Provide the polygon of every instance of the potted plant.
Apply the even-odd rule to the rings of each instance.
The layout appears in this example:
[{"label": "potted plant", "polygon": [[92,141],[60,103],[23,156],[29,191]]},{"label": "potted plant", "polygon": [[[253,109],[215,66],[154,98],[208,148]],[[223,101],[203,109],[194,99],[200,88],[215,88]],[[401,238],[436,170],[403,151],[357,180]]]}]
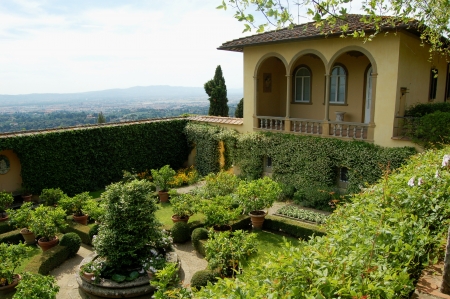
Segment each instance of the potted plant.
[{"label": "potted plant", "polygon": [[57,294],[59,290],[55,277],[50,275],[46,276],[39,274],[24,273],[22,279],[17,287],[17,291],[11,299],[32,299],[36,298],[43,299],[55,299]]},{"label": "potted plant", "polygon": [[236,273],[240,272],[242,262],[246,261],[249,257],[257,252],[256,241],[256,234],[247,232],[240,230],[234,231],[233,233],[229,232],[219,233],[221,234],[214,233],[210,229],[208,242],[205,243],[205,250],[206,254],[205,258],[208,262],[208,269],[219,272],[222,277],[234,277]]},{"label": "potted plant", "polygon": [[84,206],[84,212],[92,219],[96,221],[96,223],[101,223],[101,219],[102,217],[105,213],[105,209],[101,202],[93,199],[88,201],[87,201],[85,205]]},{"label": "potted plant", "polygon": [[21,195],[23,201],[26,202],[30,202],[32,198],[32,193],[29,188],[29,187],[24,184],[22,184],[22,185],[18,190],[17,192]]},{"label": "potted plant", "polygon": [[95,259],[85,264],[80,267],[80,276],[84,278],[89,281],[98,279],[100,277],[100,273],[103,266],[101,262],[97,260],[99,259]]},{"label": "potted plant", "polygon": [[267,177],[264,178],[251,181],[241,181],[237,189],[237,194],[241,205],[245,213],[249,213],[252,221],[253,228],[257,229],[261,229],[267,212],[262,210],[271,207],[276,200],[281,196],[282,190],[278,183]]},{"label": "potted plant", "polygon": [[166,264],[166,258],[162,255],[158,253],[155,251],[152,255],[152,256],[148,258],[143,261],[143,268],[147,273],[149,279],[153,279],[158,271],[164,268]]},{"label": "potted plant", "polygon": [[213,227],[217,231],[227,231],[231,230],[231,226],[229,224],[231,221],[237,219],[242,212],[241,208],[235,206],[233,197],[230,195],[225,196],[216,196],[215,198],[202,200],[200,204],[200,210],[205,216],[205,227]]},{"label": "potted plant", "polygon": [[172,219],[173,223],[181,221],[188,223],[189,217],[193,215],[196,211],[198,199],[198,197],[189,193],[185,194],[178,194],[175,189],[169,192],[171,198],[170,202],[174,215],[172,215]]},{"label": "potted plant", "polygon": [[6,209],[13,203],[14,199],[11,193],[3,191],[1,192],[0,193],[0,222],[5,221],[9,218],[6,212]]},{"label": "potted plant", "polygon": [[22,261],[27,255],[30,248],[23,244],[18,244],[16,245],[12,244],[0,243],[0,295],[13,291],[15,287],[18,283],[21,277],[15,273],[15,269],[20,266]]},{"label": "potted plant", "polygon": [[36,243],[36,237],[34,233],[28,229],[31,219],[33,211],[33,202],[24,202],[19,209],[8,209],[7,212],[10,218],[10,225],[14,226],[17,229],[21,229],[20,232],[25,240],[26,244],[30,245]]},{"label": "potted plant", "polygon": [[46,206],[53,206],[57,205],[59,201],[68,196],[59,188],[51,188],[49,189],[43,189],[40,196],[40,199],[43,200]]},{"label": "potted plant", "polygon": [[73,197],[65,196],[59,201],[59,205],[65,210],[73,214],[73,220],[78,223],[85,225],[87,225],[88,221],[88,215],[86,211],[86,207],[88,207],[89,203],[93,201],[93,198],[89,194],[89,192],[85,192],[78,194]]},{"label": "potted plant", "polygon": [[38,239],[38,243],[42,250],[45,251],[57,245],[59,241],[56,234],[67,225],[65,221],[66,214],[64,210],[60,207],[52,207],[40,205],[41,206],[37,207],[32,215],[30,223],[30,228],[36,235],[42,237]]},{"label": "potted plant", "polygon": [[170,185],[171,180],[172,180],[176,173],[169,165],[164,166],[158,170],[152,169],[151,171],[153,179],[154,182],[159,189],[159,197],[161,202],[167,202],[168,200],[168,192]]}]

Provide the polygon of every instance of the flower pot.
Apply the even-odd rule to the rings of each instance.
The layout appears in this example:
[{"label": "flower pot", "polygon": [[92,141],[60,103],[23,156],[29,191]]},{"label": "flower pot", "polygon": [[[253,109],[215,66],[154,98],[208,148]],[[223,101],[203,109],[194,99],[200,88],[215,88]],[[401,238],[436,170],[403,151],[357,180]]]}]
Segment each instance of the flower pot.
[{"label": "flower pot", "polygon": [[31,245],[36,243],[36,237],[34,233],[25,228],[23,228],[20,232],[22,235],[26,243],[26,244]]},{"label": "flower pot", "polygon": [[251,219],[253,229],[257,230],[261,230],[263,226],[263,223],[267,214],[265,211],[253,211],[249,213],[249,215]]},{"label": "flower pot", "polygon": [[44,252],[45,251],[46,251],[57,245],[59,242],[59,241],[58,237],[55,236],[53,240],[46,242],[41,240],[44,238],[41,238],[38,240],[38,244]]},{"label": "flower pot", "polygon": [[[14,279],[12,283],[5,286],[1,286],[0,289],[0,295],[1,295],[9,293],[16,290],[15,289],[15,288],[18,284],[21,279],[21,277],[19,274],[15,274],[14,277]],[[1,297],[3,297],[4,296],[0,296]]]},{"label": "flower pot", "polygon": [[214,225],[213,228],[214,232],[221,232],[232,231],[232,227],[229,225]]},{"label": "flower pot", "polygon": [[83,225],[87,225],[88,223],[88,215],[84,215],[80,216],[73,215],[73,219],[74,221]]},{"label": "flower pot", "polygon": [[183,222],[187,223],[189,219],[189,216],[180,217],[176,215],[172,215],[172,217],[171,218],[174,223],[179,222]]},{"label": "flower pot", "polygon": [[82,272],[82,277],[88,281],[91,282],[93,277],[95,276],[95,274],[90,272]]},{"label": "flower pot", "polygon": [[169,200],[169,196],[168,192],[164,191],[158,191],[160,202],[168,202]]},{"label": "flower pot", "polygon": [[155,275],[155,273],[154,272],[150,270],[146,270],[147,273],[150,280],[153,280]]},{"label": "flower pot", "polygon": [[27,195],[23,195],[21,196],[24,203],[25,202],[31,202],[32,196],[33,195],[29,194]]}]

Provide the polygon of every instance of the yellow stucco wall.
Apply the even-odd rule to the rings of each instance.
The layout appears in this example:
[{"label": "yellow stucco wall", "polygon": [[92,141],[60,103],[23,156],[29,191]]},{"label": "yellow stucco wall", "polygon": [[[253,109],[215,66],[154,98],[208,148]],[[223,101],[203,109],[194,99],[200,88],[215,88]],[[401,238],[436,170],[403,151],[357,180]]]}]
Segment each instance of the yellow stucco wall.
[{"label": "yellow stucco wall", "polygon": [[[364,122],[365,80],[365,73],[370,63],[377,74],[375,106],[373,120],[376,126],[374,133],[374,143],[384,146],[409,146],[413,143],[392,139],[394,123],[400,100],[400,87],[406,87],[410,89],[406,99],[408,105],[416,102],[420,99],[428,99],[429,83],[429,74],[432,64],[439,69],[439,73],[443,77],[438,79],[438,88],[437,97],[439,101],[443,100],[445,92],[445,83],[446,63],[444,58],[432,62],[428,62],[428,52],[426,47],[421,47],[419,39],[407,33],[398,32],[397,34],[379,35],[373,41],[365,43],[361,40],[350,38],[323,38],[298,42],[282,43],[267,45],[244,47],[244,124],[241,132],[253,132],[253,117],[255,113],[255,94],[254,77],[258,77],[258,82],[262,81],[262,72],[272,72],[281,77],[292,73],[298,65],[307,63],[313,74],[313,81],[312,92],[313,101],[312,105],[290,104],[290,117],[324,119],[325,75],[337,63],[343,64],[348,71],[347,88],[347,106],[341,106],[330,105],[329,114],[330,121],[335,119],[334,111],[346,111],[345,121],[358,122]],[[285,116],[286,93],[280,90],[277,95],[284,104],[280,104],[281,111],[258,106],[257,115],[274,116]],[[273,103],[263,97],[258,83],[258,104],[265,103]],[[276,69],[267,71],[270,60],[277,65]],[[347,55],[352,51],[357,51],[364,54],[363,56]],[[322,97],[322,103],[317,102],[317,97]],[[285,90],[287,84],[280,81]],[[314,54],[318,58],[314,58],[307,54]]]},{"label": "yellow stucco wall", "polygon": [[4,150],[0,151],[0,155],[3,155],[7,157],[10,163],[10,167],[9,171],[5,174],[0,174],[0,191],[4,191],[11,192],[15,191],[20,188],[22,183],[21,174],[21,165],[19,160],[16,154],[11,150]]}]

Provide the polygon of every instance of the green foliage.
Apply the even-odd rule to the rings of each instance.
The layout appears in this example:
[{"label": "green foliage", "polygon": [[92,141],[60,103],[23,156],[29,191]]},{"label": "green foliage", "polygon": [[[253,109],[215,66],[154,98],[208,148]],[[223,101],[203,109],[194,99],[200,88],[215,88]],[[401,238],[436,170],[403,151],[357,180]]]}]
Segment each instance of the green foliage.
[{"label": "green foliage", "polygon": [[218,280],[217,277],[219,275],[217,272],[210,270],[201,270],[194,273],[191,279],[191,283],[190,284],[191,288],[200,289],[200,288],[208,285],[208,282],[212,284],[214,283]]},{"label": "green foliage", "polygon": [[73,221],[69,220],[67,222],[66,220],[67,226],[62,230],[65,234],[70,233],[75,233],[81,238],[81,242],[88,245],[91,245],[92,236],[91,238],[90,234],[91,229],[89,226],[83,225]]},{"label": "green foliage", "polygon": [[242,98],[237,105],[235,112],[235,117],[238,118],[242,118],[244,117],[243,112],[243,105],[244,105],[243,101],[244,99]]},{"label": "green foliage", "polygon": [[215,71],[214,78],[205,83],[204,86],[205,91],[209,97],[210,105],[208,115],[221,116],[228,117],[229,108],[228,107],[227,90],[225,82],[220,65],[218,65]]},{"label": "green foliage", "polygon": [[88,214],[90,218],[95,220],[99,222],[101,222],[101,218],[105,213],[105,209],[104,205],[102,205],[100,201],[96,200],[88,200],[84,205],[83,207],[83,211],[87,214]]},{"label": "green foliage", "polygon": [[166,263],[165,267],[155,273],[155,279],[150,281],[151,285],[157,288],[157,292],[153,295],[156,299],[161,298],[165,298],[164,293],[169,290],[174,289],[174,287],[178,281],[178,275],[179,269],[177,263]]},{"label": "green foliage", "polygon": [[182,166],[188,156],[188,147],[183,129],[188,121],[183,119],[178,119],[136,124],[132,125],[102,126],[87,129],[65,130],[39,134],[19,135],[0,139],[0,150],[11,149],[18,155],[22,167],[21,174],[23,180],[35,194],[39,194],[43,188],[59,188],[72,195],[88,190],[99,190],[112,182],[120,180],[123,169],[135,169],[138,173],[148,169],[155,169],[167,164],[176,169]]},{"label": "green foliage", "polygon": [[296,298],[362,298],[408,298],[414,289],[414,284],[424,267],[433,261],[440,253],[442,241],[447,234],[450,210],[450,167],[441,160],[450,150],[450,146],[440,151],[429,151],[415,156],[398,171],[384,177],[376,184],[353,196],[349,202],[339,206],[326,223],[327,236],[316,237],[296,248],[288,247],[276,255],[267,254],[262,264],[252,263],[239,279],[234,281],[220,281],[215,285],[202,290],[198,295],[199,298],[219,298],[226,294],[233,294],[239,289],[239,298],[248,297],[259,298],[261,294],[268,297],[286,294]]},{"label": "green foliage", "polygon": [[22,261],[27,255],[28,251],[31,249],[25,246],[27,245],[21,243],[16,245],[12,244],[0,243],[0,286],[4,286],[13,282],[14,277],[16,268],[19,267]]},{"label": "green foliage", "polygon": [[158,170],[154,169],[151,170],[152,176],[155,183],[160,189],[162,191],[163,191],[167,192],[170,186],[170,183],[173,179],[176,173],[170,166],[171,165],[166,165],[164,166]]},{"label": "green foliage", "polygon": [[[406,132],[406,136],[410,137],[412,141],[427,149],[434,147],[441,148],[445,144],[450,144],[450,112],[445,112],[437,111],[432,113],[424,115],[418,119],[407,119],[405,124]],[[449,102],[444,104],[450,104]]]},{"label": "green foliage", "polygon": [[294,187],[299,190],[313,183],[330,186],[336,185],[336,174],[335,169],[341,167],[348,167],[349,178],[347,191],[351,193],[359,192],[366,183],[371,184],[377,181],[382,175],[383,171],[388,164],[392,170],[398,168],[412,155],[416,152],[413,147],[391,148],[384,148],[366,142],[356,141],[346,141],[330,138],[324,138],[287,134],[265,133],[250,133],[237,136],[236,148],[234,152],[234,164],[240,167],[242,176],[252,179],[260,178],[263,171],[263,158],[269,155],[272,159],[272,177],[277,182]]},{"label": "green foliage", "polygon": [[205,226],[209,227],[216,226],[221,226],[228,225],[233,220],[238,219],[242,211],[242,207],[236,207],[234,202],[236,202],[232,196],[228,195],[229,196],[217,196],[211,199],[206,199],[201,201],[199,205],[199,211],[205,215]]},{"label": "green foliage", "polygon": [[231,233],[230,231],[217,233],[210,229],[209,234],[209,238],[205,245],[206,256],[205,258],[208,262],[208,269],[214,270],[222,276],[230,276],[234,277],[236,273],[240,271],[242,262],[246,261],[248,258],[257,252],[256,243],[256,234],[246,232],[242,230],[238,230]]},{"label": "green foliage", "polygon": [[66,246],[69,251],[69,258],[75,256],[77,253],[81,245],[82,241],[78,234],[72,232],[70,233],[64,234],[60,241],[60,245],[62,246]]},{"label": "green foliage", "polygon": [[37,298],[42,299],[55,299],[57,294],[59,290],[59,286],[57,284],[56,278],[52,276],[44,276],[40,274],[36,274],[24,273],[20,282],[16,289],[17,290],[12,299],[33,299]]},{"label": "green foliage", "polygon": [[89,234],[89,240],[91,240],[92,242],[93,237],[98,234],[99,229],[100,225],[98,224],[94,224],[89,230],[88,236]]},{"label": "green foliage", "polygon": [[60,200],[65,199],[68,197],[60,188],[51,188],[47,189],[43,189],[40,195],[40,199],[44,201],[46,206],[53,206],[59,203]]},{"label": "green foliage", "polygon": [[192,243],[197,252],[201,252],[200,247],[200,240],[204,240],[208,239],[208,230],[202,227],[200,227],[193,230],[192,233],[191,237]]},{"label": "green foliage", "polygon": [[64,210],[60,207],[52,207],[40,205],[41,206],[37,207],[32,215],[29,226],[30,230],[35,233],[36,236],[41,236],[46,241],[50,241],[55,237],[57,233],[67,226],[65,220],[66,214]]},{"label": "green foliage", "polygon": [[106,123],[106,119],[104,115],[103,116],[103,112],[101,112],[98,114],[97,123],[99,124]]},{"label": "green foliage", "polygon": [[223,171],[216,173],[212,173],[208,174],[205,178],[205,183],[202,187],[197,190],[198,193],[202,198],[209,199],[213,198],[217,196],[225,196],[234,193],[237,189],[239,185],[240,181],[238,177],[231,173]]},{"label": "green foliage", "polygon": [[443,112],[450,112],[450,102],[441,102],[439,103],[418,103],[409,107],[406,109],[405,114],[406,117],[421,117],[438,111]]},{"label": "green foliage", "polygon": [[334,197],[334,196],[338,191],[337,187],[331,187],[318,184],[310,184],[295,192],[293,199],[294,202],[305,207],[313,208],[323,210],[327,210],[327,211],[331,210],[330,206],[330,202]]},{"label": "green foliage", "polygon": [[199,201],[198,197],[194,195],[189,193],[183,194],[179,194],[175,191],[173,192],[169,192],[170,196],[170,202],[174,215],[181,217],[189,217],[196,213]]},{"label": "green foliage", "polygon": [[225,142],[225,148],[224,155],[225,161],[224,170],[227,170],[232,164],[232,155],[234,146],[234,142],[238,134],[235,130],[230,130],[217,126],[213,126],[204,124],[188,123],[185,128],[185,132],[188,140],[191,146],[196,148],[195,165],[201,176],[204,176],[210,173],[216,173],[221,170],[219,162],[220,158],[219,144],[220,140]]},{"label": "green foliage", "polygon": [[136,180],[128,183],[117,183],[107,186],[106,191],[100,196],[105,203],[106,211],[99,229],[99,232],[93,243],[98,255],[107,259],[108,266],[112,269],[118,272],[122,269],[138,264],[141,258],[149,255],[152,248],[149,244],[155,244],[162,236],[159,223],[154,214],[158,207],[151,196],[152,192],[152,188],[151,183],[145,180]]},{"label": "green foliage", "polygon": [[19,209],[8,209],[7,212],[9,216],[9,224],[17,229],[28,228],[32,215],[33,211],[32,206],[33,208],[33,203],[31,202],[24,202]]},{"label": "green foliage", "polygon": [[14,229],[10,224],[9,226],[9,221],[2,221],[4,222],[0,222],[0,234],[8,232],[13,230]]},{"label": "green foliage", "polygon": [[316,225],[304,223],[294,220],[273,216],[267,215],[263,224],[263,229],[278,232],[280,231],[294,237],[299,238],[305,240],[309,240],[313,236],[321,236],[325,235],[325,231],[320,227]]},{"label": "green foliage", "polygon": [[97,202],[93,200],[93,199],[89,194],[89,192],[83,192],[72,197],[66,196],[59,200],[59,205],[65,210],[69,212],[74,214],[76,216],[82,216],[86,214],[87,213],[86,209],[89,205],[93,207],[95,206]]},{"label": "green foliage", "polygon": [[190,235],[190,229],[188,224],[184,222],[176,222],[172,228],[171,230],[171,234],[174,243],[184,243],[188,241],[189,241]]},{"label": "green foliage", "polygon": [[25,271],[33,273],[38,273],[43,275],[47,275],[50,271],[58,267],[64,263],[68,258],[70,253],[70,249],[65,246],[56,246],[52,248],[33,257],[25,267]]},{"label": "green foliage", "polygon": [[278,183],[274,181],[270,178],[266,176],[266,177],[251,181],[241,181],[237,189],[237,193],[241,207],[243,207],[244,213],[249,212],[256,211],[271,207],[276,200],[280,198],[282,190]]},{"label": "green foliage", "polygon": [[298,219],[303,220],[305,220],[321,224],[325,223],[327,218],[328,218],[328,215],[321,213],[303,209],[296,206],[288,205],[281,207],[277,212],[277,214],[278,214]]},{"label": "green foliage", "polygon": [[1,213],[5,212],[6,209],[13,203],[14,199],[11,193],[3,191],[0,191],[0,215],[1,217]]}]

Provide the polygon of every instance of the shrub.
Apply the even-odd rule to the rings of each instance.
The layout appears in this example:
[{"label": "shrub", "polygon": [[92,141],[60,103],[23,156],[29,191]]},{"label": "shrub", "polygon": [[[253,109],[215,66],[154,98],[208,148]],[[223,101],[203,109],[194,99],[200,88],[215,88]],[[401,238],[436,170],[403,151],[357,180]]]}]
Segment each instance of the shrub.
[{"label": "shrub", "polygon": [[37,207],[32,215],[30,222],[30,230],[35,233],[36,236],[40,236],[48,241],[55,237],[58,232],[68,225],[65,221],[66,214],[64,210],[60,207],[54,207],[39,205],[41,206]]},{"label": "shrub", "polygon": [[40,274],[36,274],[24,273],[21,280],[19,284],[16,288],[16,292],[12,298],[15,299],[33,299],[37,298],[42,299],[55,299],[57,294],[59,290],[55,277],[51,276],[45,276]]},{"label": "shrub", "polygon": [[15,230],[13,231],[8,232],[1,234],[0,235],[0,243],[6,243],[17,244],[24,240],[20,232],[20,230]]},{"label": "shrub", "polygon": [[325,230],[317,225],[304,223],[294,220],[273,216],[266,216],[263,226],[264,230],[269,230],[277,232],[282,232],[292,236],[298,238],[305,240],[309,240],[312,236],[321,236],[325,235]]},{"label": "shrub", "polygon": [[14,278],[16,268],[19,267],[23,260],[27,255],[30,248],[26,247],[25,244],[18,244],[16,245],[12,244],[0,243],[0,286],[4,286],[12,283]]},{"label": "shrub", "polygon": [[128,183],[117,183],[107,186],[106,190],[101,196],[105,203],[105,213],[97,236],[93,242],[95,248],[98,255],[107,259],[109,269],[120,271],[125,268],[139,264],[142,257],[149,256],[153,247],[148,244],[155,244],[162,238],[161,225],[154,214],[158,207],[151,197],[152,189],[151,183],[145,180],[135,180]]},{"label": "shrub", "polygon": [[200,177],[198,172],[193,166],[189,166],[191,167],[179,169],[176,174],[173,178],[171,182],[169,183],[170,187],[174,188],[175,187],[179,187],[185,185],[190,185],[196,183],[199,179]]},{"label": "shrub", "polygon": [[276,200],[279,199],[282,191],[278,183],[274,181],[270,178],[266,176],[266,177],[255,180],[249,181],[241,181],[237,189],[237,195],[239,198],[240,205],[243,207],[244,213],[247,212],[247,213],[260,210],[271,207]]},{"label": "shrub", "polygon": [[410,106],[405,112],[405,116],[414,117],[421,117],[428,114],[431,114],[437,111],[446,112],[450,112],[450,103],[448,102],[442,102],[440,103],[419,103],[415,105]]},{"label": "shrub", "polygon": [[306,207],[322,210],[327,210],[327,211],[331,210],[329,203],[333,199],[333,195],[336,191],[336,188],[317,184],[311,184],[306,186],[305,186],[297,191],[294,195],[293,200],[296,204]]},{"label": "shrub", "polygon": [[50,271],[58,267],[64,263],[67,259],[70,253],[69,247],[64,246],[60,246],[58,245],[44,252],[33,257],[25,267],[25,271],[33,273],[38,273],[43,275],[47,275]]},{"label": "shrub", "polygon": [[152,169],[151,171],[154,182],[160,189],[162,191],[163,191],[167,192],[170,186],[170,183],[173,179],[176,173],[170,166],[171,165],[166,165],[159,169],[160,170]]},{"label": "shrub", "polygon": [[243,105],[244,107],[243,101],[244,99],[242,98],[239,102],[236,107],[235,113],[235,117],[238,118],[243,118]]},{"label": "shrub", "polygon": [[169,192],[171,197],[170,201],[173,213],[177,216],[183,218],[192,216],[196,212],[199,200],[197,196],[189,193],[183,194],[177,194],[176,190]]},{"label": "shrub", "polygon": [[83,192],[72,197],[66,196],[62,198],[59,200],[59,204],[63,209],[76,216],[82,216],[86,214],[86,209],[89,205],[93,205],[97,202],[93,200],[93,199],[89,194],[89,192]]},{"label": "shrub", "polygon": [[190,284],[192,288],[199,289],[202,287],[207,286],[208,282],[213,283],[215,283],[218,279],[217,280],[218,273],[215,272],[210,270],[201,270],[194,273],[191,279],[191,283]]},{"label": "shrub", "polygon": [[2,219],[5,215],[4,214],[7,208],[13,203],[14,199],[11,193],[2,191],[0,191],[0,217],[2,217]]},{"label": "shrub", "polygon": [[208,230],[202,227],[200,227],[195,229],[192,231],[191,240],[192,238],[192,243],[197,252],[200,252],[199,247],[200,249],[200,240],[204,240],[208,239]]},{"label": "shrub", "polygon": [[171,230],[171,233],[173,240],[174,243],[184,243],[188,241],[190,237],[190,229],[188,224],[184,222],[176,222],[173,226]]},{"label": "shrub", "polygon": [[202,201],[199,205],[199,209],[205,216],[205,226],[209,227],[216,226],[220,226],[229,225],[230,222],[238,218],[242,211],[241,207],[235,208],[234,205],[234,199],[229,195],[227,196],[216,196],[215,198],[202,200]]},{"label": "shrub", "polygon": [[239,178],[233,174],[228,172],[222,171],[221,172],[208,174],[205,178],[205,185],[201,187],[198,191],[200,195],[204,198],[209,199],[213,198],[217,196],[226,196],[230,194],[235,192],[239,184]]},{"label": "shrub", "polygon": [[24,202],[19,209],[8,209],[7,212],[9,216],[9,223],[17,229],[28,228],[32,215],[33,211],[32,206],[33,208],[33,203],[31,202]]},{"label": "shrub", "polygon": [[92,226],[89,231],[89,236],[90,240],[92,240],[94,236],[98,234],[99,228],[99,224],[96,224]]},{"label": "shrub", "polygon": [[60,245],[62,246],[66,246],[68,248],[69,252],[69,258],[75,256],[77,253],[81,245],[81,238],[75,233],[66,233],[68,234],[64,234],[60,241]]},{"label": "shrub", "polygon": [[85,225],[80,224],[73,221],[66,221],[67,225],[67,226],[61,231],[67,234],[68,233],[76,233],[81,239],[82,243],[89,245],[91,245],[91,239],[89,235],[90,227]]},{"label": "shrub", "polygon": [[68,196],[59,188],[51,188],[49,189],[43,189],[40,196],[40,199],[43,200],[46,206],[52,206],[57,205],[59,201]]},{"label": "shrub", "polygon": [[430,114],[423,115],[419,120],[413,120],[412,128],[408,132],[407,136],[411,137],[414,142],[422,146],[427,149],[433,147],[441,148],[443,144],[450,144],[450,112],[445,112],[437,111]]}]

